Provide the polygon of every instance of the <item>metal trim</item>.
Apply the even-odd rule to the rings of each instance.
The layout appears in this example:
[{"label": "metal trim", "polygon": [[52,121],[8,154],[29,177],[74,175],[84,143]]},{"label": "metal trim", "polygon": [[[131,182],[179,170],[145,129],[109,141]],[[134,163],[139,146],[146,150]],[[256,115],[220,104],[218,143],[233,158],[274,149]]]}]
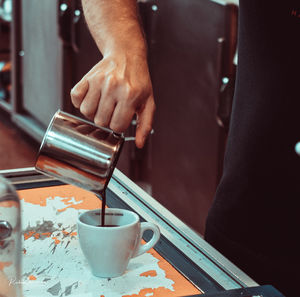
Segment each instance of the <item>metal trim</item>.
[{"label": "metal trim", "polygon": [[[169,211],[156,200],[139,187],[121,172],[117,168],[115,170],[108,188],[116,192],[115,183],[112,181],[115,181],[124,187],[132,195],[129,195],[121,191],[118,192],[118,196],[128,204],[132,206],[135,204],[134,210],[139,206],[138,213],[144,213],[146,219],[155,223],[159,223],[166,226],[166,229],[161,230],[162,234],[176,246],[186,252],[186,256],[190,258],[194,263],[205,271],[216,280],[218,279],[223,272],[227,275],[227,279],[219,280],[219,284],[227,290],[230,289],[242,287],[251,287],[259,285],[209,244],[197,233]],[[169,228],[170,228],[178,234],[178,238],[174,237]],[[153,219],[153,215],[149,216],[149,211],[156,215],[156,220]],[[184,238],[184,244],[177,239],[179,238]],[[201,253],[202,257],[196,257],[199,252]],[[186,247],[187,245],[191,248],[187,250]]]}]

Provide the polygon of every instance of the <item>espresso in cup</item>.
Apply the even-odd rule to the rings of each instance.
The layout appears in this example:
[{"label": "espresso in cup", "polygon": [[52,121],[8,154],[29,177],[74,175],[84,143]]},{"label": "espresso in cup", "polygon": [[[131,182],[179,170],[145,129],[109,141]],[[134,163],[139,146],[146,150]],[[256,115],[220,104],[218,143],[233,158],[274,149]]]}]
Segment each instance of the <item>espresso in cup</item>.
[{"label": "espresso in cup", "polygon": [[[158,242],[160,235],[159,228],[154,224],[147,222],[140,222],[139,217],[136,213],[128,210],[111,208],[105,210],[105,221],[104,225],[99,224],[99,216],[101,216],[101,209],[87,211],[79,216],[77,222],[78,235],[81,248],[83,253],[87,260],[93,274],[98,277],[116,277],[122,275],[125,271],[130,260],[135,257],[141,255],[149,250]],[[153,235],[149,242],[143,245],[141,243],[143,233],[147,230],[153,231]]]}]

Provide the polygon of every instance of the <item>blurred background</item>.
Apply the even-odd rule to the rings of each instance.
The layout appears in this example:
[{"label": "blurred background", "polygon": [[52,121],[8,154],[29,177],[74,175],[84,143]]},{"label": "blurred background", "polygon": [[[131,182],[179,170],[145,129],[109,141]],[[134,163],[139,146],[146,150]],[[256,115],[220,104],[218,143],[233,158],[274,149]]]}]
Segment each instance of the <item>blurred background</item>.
[{"label": "blurred background", "polygon": [[[235,61],[237,32],[238,8],[237,1],[187,0],[145,0],[138,3],[149,48],[149,64],[157,107],[154,125],[154,133],[149,139],[144,149],[140,150],[136,148],[133,142],[126,143],[117,167],[130,178],[181,219],[202,234],[206,217],[222,172],[222,165],[230,116],[236,69]],[[95,45],[87,29],[82,12],[80,0],[0,0],[0,170],[34,166],[35,157],[45,130],[53,114],[59,109],[81,116],[78,111],[72,107],[69,94],[71,89],[91,67],[101,59],[101,55]],[[127,131],[127,136],[133,136],[135,131],[135,121]]]}]

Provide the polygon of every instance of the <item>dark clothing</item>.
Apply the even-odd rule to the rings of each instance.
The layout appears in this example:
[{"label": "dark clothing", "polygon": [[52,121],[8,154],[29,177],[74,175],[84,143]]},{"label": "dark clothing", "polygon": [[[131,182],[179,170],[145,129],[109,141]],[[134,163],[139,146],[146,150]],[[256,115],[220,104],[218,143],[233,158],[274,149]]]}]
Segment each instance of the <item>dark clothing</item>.
[{"label": "dark clothing", "polygon": [[271,284],[288,296],[300,296],[295,293],[300,283],[300,163],[300,157],[295,154],[295,145],[300,139],[300,1],[240,0],[239,17],[238,62],[236,85],[231,121],[224,163],[223,175],[207,220],[205,238],[217,249],[260,284]]}]

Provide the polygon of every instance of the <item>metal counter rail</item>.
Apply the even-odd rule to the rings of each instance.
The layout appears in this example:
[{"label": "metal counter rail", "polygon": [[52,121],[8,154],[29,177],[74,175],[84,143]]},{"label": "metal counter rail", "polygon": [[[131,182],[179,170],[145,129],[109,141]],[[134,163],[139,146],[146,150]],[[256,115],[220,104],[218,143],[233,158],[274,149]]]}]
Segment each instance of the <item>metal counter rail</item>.
[{"label": "metal counter rail", "polygon": [[[226,290],[255,286],[259,285],[249,277],[206,242],[203,238],[170,212],[117,169],[115,169],[107,190],[107,205],[110,207],[118,207],[130,209],[138,213],[142,220],[152,222],[158,225],[161,231],[161,239],[154,249],[166,259],[179,271],[203,292],[210,293]],[[2,170],[0,173],[14,184],[17,189],[23,189],[56,185],[63,184],[59,181],[54,179],[40,174],[33,167],[20,169]],[[145,239],[147,240],[148,236],[146,232]]]}]

